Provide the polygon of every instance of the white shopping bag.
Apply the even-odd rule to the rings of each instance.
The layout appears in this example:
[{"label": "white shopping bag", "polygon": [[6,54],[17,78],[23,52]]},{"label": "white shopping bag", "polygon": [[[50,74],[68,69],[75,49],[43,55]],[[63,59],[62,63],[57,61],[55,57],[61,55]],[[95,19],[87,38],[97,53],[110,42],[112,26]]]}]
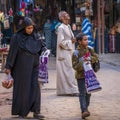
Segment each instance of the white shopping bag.
[{"label": "white shopping bag", "polygon": [[90,62],[86,61],[88,62],[84,62],[83,66],[84,68],[85,82],[86,88],[88,93],[92,93],[98,91],[100,91],[102,89],[100,85],[99,81],[98,81],[94,71],[93,70]]}]

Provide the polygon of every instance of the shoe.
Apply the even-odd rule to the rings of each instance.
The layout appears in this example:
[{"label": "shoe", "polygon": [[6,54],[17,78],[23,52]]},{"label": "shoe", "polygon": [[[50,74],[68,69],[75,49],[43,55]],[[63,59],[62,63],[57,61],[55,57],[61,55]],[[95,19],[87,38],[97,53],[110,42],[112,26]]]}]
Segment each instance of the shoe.
[{"label": "shoe", "polygon": [[90,114],[90,111],[87,109],[86,111]]},{"label": "shoe", "polygon": [[90,116],[90,113],[86,111],[82,113],[82,119],[86,119],[84,118]]},{"label": "shoe", "polygon": [[33,113],[33,117],[36,119],[43,120],[45,119],[45,116],[42,115],[37,113]]},{"label": "shoe", "polygon": [[71,94],[58,94],[58,96],[66,96],[75,97],[79,97],[79,93],[73,93]]},{"label": "shoe", "polygon": [[19,118],[22,119],[26,119],[28,117],[24,116],[20,116],[19,114]]},{"label": "shoe", "polygon": [[74,93],[70,96],[74,96],[79,97],[79,93]]}]

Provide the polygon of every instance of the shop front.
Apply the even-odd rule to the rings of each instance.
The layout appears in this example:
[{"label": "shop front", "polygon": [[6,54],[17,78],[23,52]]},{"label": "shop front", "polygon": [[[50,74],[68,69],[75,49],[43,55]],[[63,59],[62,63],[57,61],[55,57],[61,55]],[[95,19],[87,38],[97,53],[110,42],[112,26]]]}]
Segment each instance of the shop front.
[{"label": "shop front", "polygon": [[[30,17],[34,20],[37,25],[37,27],[42,30],[47,19],[49,19],[52,21],[55,19],[59,20],[58,19],[58,14],[61,10],[65,10],[66,11],[70,14],[71,20],[71,24],[76,22],[77,28],[80,32],[82,29],[82,23],[85,17],[89,18],[89,20],[94,29],[92,30],[93,34],[94,42],[96,42],[96,39],[100,39],[98,43],[97,44],[97,48],[100,47],[100,50],[101,48],[103,53],[104,51],[103,47],[105,46],[109,47],[109,43],[104,40],[106,42],[103,42],[103,39],[106,39],[108,37],[104,37],[104,28],[107,28],[108,30],[109,31],[111,27],[115,25],[119,26],[120,16],[120,0],[73,0],[0,0],[0,19],[1,29],[4,34],[6,37],[5,42],[6,40],[6,39],[10,38],[12,34],[13,33],[19,28],[21,23],[25,16],[29,16]],[[98,9],[99,7],[99,1],[101,5],[100,9]],[[102,29],[98,31],[96,31],[98,28]],[[103,32],[101,33],[100,31],[101,31]],[[102,44],[101,45],[101,46],[98,45]],[[102,34],[103,36],[100,35]],[[108,44],[106,45],[107,42]],[[103,11],[104,9],[104,13]]]},{"label": "shop front", "polygon": [[113,53],[120,53],[120,0],[105,0],[105,25],[108,29],[109,30],[108,35],[109,33],[108,37],[109,35],[108,46],[108,52]]},{"label": "shop front", "polygon": [[11,0],[0,0],[0,31],[2,34],[3,35],[1,40],[0,41],[0,46],[2,47],[3,46],[7,46],[5,45],[9,44],[11,36],[12,36],[13,30],[13,11],[11,3]]},{"label": "shop front", "polygon": [[71,18],[71,22],[75,21],[74,20],[74,0],[35,0],[35,7],[40,8],[41,13],[34,12],[35,15],[34,16],[36,20],[36,22],[38,21],[39,23],[37,24],[41,24],[38,26],[42,26],[42,28],[47,18],[48,20],[48,17],[51,21],[55,19],[59,20],[58,19],[58,14],[61,10],[65,10],[66,11],[70,14]]}]

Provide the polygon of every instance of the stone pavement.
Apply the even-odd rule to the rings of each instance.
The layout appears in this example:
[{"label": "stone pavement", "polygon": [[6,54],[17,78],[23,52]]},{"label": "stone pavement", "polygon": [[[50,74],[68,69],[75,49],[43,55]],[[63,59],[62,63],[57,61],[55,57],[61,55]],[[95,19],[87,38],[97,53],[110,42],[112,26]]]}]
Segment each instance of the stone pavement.
[{"label": "stone pavement", "polygon": [[101,60],[102,61],[115,66],[120,66],[120,54],[113,53],[109,53],[107,54],[103,54],[99,55],[99,56]]},{"label": "stone pavement", "polygon": [[[55,79],[56,75],[56,58],[54,57],[50,57],[49,60],[48,68],[49,70],[49,78],[50,76],[49,80],[49,84],[47,84],[42,88],[45,89],[54,89],[52,90],[56,89],[56,80],[55,82],[56,78]],[[106,62],[104,63],[110,64],[114,66],[120,66],[120,54],[110,53],[106,54],[100,54],[99,57],[101,62]]]},{"label": "stone pavement", "polygon": [[[46,85],[42,88],[43,90],[43,94],[42,92],[43,98],[42,96],[43,105],[42,112],[45,113],[49,113],[46,116],[48,117],[47,120],[81,120],[81,114],[79,106],[79,101],[77,97],[64,97],[56,96],[56,79],[55,62],[55,58],[50,58],[49,69],[50,69],[49,73],[50,75],[49,84],[44,84]],[[101,99],[103,102],[102,97],[104,100],[103,93],[99,94],[99,93],[95,96],[93,95],[92,99],[94,99],[94,97],[98,98],[92,102],[94,103],[93,107],[95,109],[89,109],[96,113],[94,113],[88,118],[86,119],[90,120],[108,120],[106,116],[102,110],[105,107],[99,102],[101,101],[97,101],[97,99]],[[102,62],[104,62],[111,65],[116,66],[120,66],[120,54],[102,54],[100,55],[99,55],[101,63]],[[102,115],[101,118],[100,119],[99,112],[100,110],[101,114],[103,114],[104,118],[102,119]],[[95,105],[97,104],[101,104],[101,108],[99,108]],[[98,73],[98,77],[101,78],[100,73]],[[116,118],[115,118],[114,120],[120,120]],[[97,111],[98,117],[96,114]],[[108,108],[105,109],[108,111],[110,111],[106,109]],[[112,117],[112,112],[111,115]],[[113,103],[112,101],[111,103]]]},{"label": "stone pavement", "polygon": [[[46,116],[46,120],[82,120],[81,118],[81,114],[79,106],[79,101],[78,97],[60,96],[56,96],[56,64],[55,57],[51,57],[50,56],[48,65],[49,73],[49,83],[48,83],[43,86],[42,87],[42,100],[41,113],[45,115]],[[0,86],[0,115],[1,119],[0,120],[20,120],[16,117],[11,117],[11,105],[12,93],[12,89],[6,89],[1,86],[1,83]],[[98,95],[96,92],[95,96],[93,95],[92,99],[94,99],[94,100],[92,104],[93,108],[89,108],[91,109],[89,110],[93,112],[91,116],[87,119],[90,120],[108,120],[107,117],[108,115],[104,115],[103,109],[103,107],[106,111],[110,111],[107,109],[107,105],[105,108],[101,103],[101,107],[99,109],[96,105],[96,104],[100,104],[101,102],[96,100],[101,99],[102,102],[106,101],[102,99],[102,95],[101,91]],[[103,54],[99,56],[102,63],[103,62],[114,65],[119,65],[120,67],[120,54]],[[0,73],[0,81],[2,81],[4,77],[4,73]],[[32,117],[32,113],[31,113],[27,116],[32,120],[34,120],[30,117]],[[117,118],[113,119],[108,119],[110,120],[120,120],[120,116],[118,119]],[[110,113],[110,116],[112,116],[112,113]],[[102,114],[105,116],[100,116]],[[98,73],[98,77],[100,76]],[[118,113],[119,114],[120,110]],[[99,112],[101,113],[100,115]],[[98,113],[99,115],[98,117]]]}]

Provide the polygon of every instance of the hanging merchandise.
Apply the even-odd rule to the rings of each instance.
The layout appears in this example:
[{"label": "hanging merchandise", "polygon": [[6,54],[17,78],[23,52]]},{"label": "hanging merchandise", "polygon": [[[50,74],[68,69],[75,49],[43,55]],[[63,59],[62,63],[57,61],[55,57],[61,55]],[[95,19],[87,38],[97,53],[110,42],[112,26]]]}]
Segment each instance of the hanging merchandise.
[{"label": "hanging merchandise", "polygon": [[9,11],[8,10],[9,16],[13,16],[13,11],[11,7]]},{"label": "hanging merchandise", "polygon": [[0,26],[0,49],[1,47],[1,46],[3,35],[1,31],[1,23]]},{"label": "hanging merchandise", "polygon": [[90,12],[89,8],[86,8],[85,12],[85,16],[90,16]]},{"label": "hanging merchandise", "polygon": [[40,10],[39,6],[35,5],[34,9],[32,10],[35,12],[39,12]]},{"label": "hanging merchandise", "polygon": [[90,16],[90,8],[89,10],[90,6],[90,2],[88,1],[87,0],[84,4],[86,9],[85,10],[85,16]]},{"label": "hanging merchandise", "polygon": [[116,50],[115,45],[116,47],[116,29],[114,25],[110,30],[109,39],[109,51],[110,53],[114,53]]},{"label": "hanging merchandise", "polygon": [[13,11],[11,7],[9,11],[8,10],[9,15],[9,19],[10,23],[13,23]]},{"label": "hanging merchandise", "polygon": [[24,17],[25,15],[25,9],[21,8],[19,14]]},{"label": "hanging merchandise", "polygon": [[6,29],[10,28],[9,17],[8,15],[5,15],[5,19],[3,23],[4,25],[4,29]]},{"label": "hanging merchandise", "polygon": [[4,13],[0,11],[0,20],[3,24],[4,20]]},{"label": "hanging merchandise", "polygon": [[110,4],[109,6],[109,0],[105,0],[104,3],[104,12],[105,14],[109,14],[110,10],[110,6],[109,8]]},{"label": "hanging merchandise", "polygon": [[25,15],[28,16],[29,16],[29,10],[26,9],[25,11]]},{"label": "hanging merchandise", "polygon": [[88,46],[90,47],[94,47],[94,42],[93,38],[92,33],[93,26],[89,19],[87,17],[83,19],[82,24],[82,32],[88,36]]},{"label": "hanging merchandise", "polygon": [[25,0],[22,0],[22,1],[20,5],[20,11],[19,12],[20,16],[23,16],[24,18],[25,14],[25,10],[26,4],[24,1]]},{"label": "hanging merchandise", "polygon": [[93,0],[91,0],[90,3],[89,12],[90,10],[90,16],[93,16]]},{"label": "hanging merchandise", "polygon": [[25,2],[30,2],[30,0],[25,0]]}]

